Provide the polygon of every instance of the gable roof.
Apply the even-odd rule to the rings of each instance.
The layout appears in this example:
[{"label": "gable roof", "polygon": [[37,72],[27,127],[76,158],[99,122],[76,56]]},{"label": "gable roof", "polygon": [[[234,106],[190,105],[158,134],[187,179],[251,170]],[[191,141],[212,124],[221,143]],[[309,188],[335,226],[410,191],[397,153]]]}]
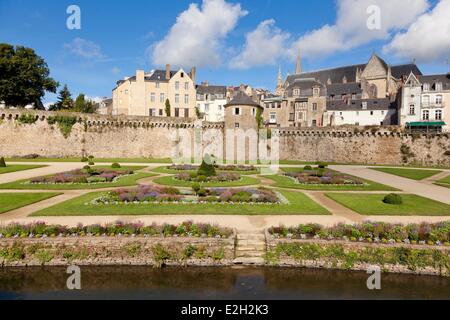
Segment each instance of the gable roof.
[{"label": "gable roof", "polygon": [[226,95],[227,91],[227,87],[226,86],[210,85],[198,85],[196,86],[197,92],[197,94],[221,94]]},{"label": "gable roof", "polygon": [[334,96],[345,94],[358,94],[362,93],[361,85],[358,83],[355,82],[351,83],[339,83],[328,85],[327,86],[327,92],[329,96],[332,95],[336,95]]},{"label": "gable roof", "polygon": [[[327,100],[327,110],[334,111],[346,111],[379,110],[387,110],[395,107],[388,98],[381,99],[370,99],[344,100]],[[363,109],[362,106],[363,102],[367,102],[367,108]]]}]

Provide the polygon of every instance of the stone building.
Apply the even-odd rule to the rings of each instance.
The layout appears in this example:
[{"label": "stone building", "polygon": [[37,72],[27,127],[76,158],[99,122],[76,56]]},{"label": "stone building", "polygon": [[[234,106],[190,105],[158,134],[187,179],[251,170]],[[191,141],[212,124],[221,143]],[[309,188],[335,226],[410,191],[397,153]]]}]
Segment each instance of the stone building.
[{"label": "stone building", "polygon": [[112,115],[113,113],[113,100],[109,98],[104,98],[103,100],[99,102],[99,106],[97,110],[98,115],[99,114],[106,115]]},{"label": "stone building", "polygon": [[444,131],[448,131],[450,123],[450,74],[432,75],[421,76],[411,72],[405,82],[399,95],[399,117],[400,125],[405,126],[425,126],[430,125],[443,127]]},{"label": "stone building", "polygon": [[197,96],[197,109],[201,116],[203,120],[210,122],[220,122],[224,121],[225,109],[224,107],[227,102],[227,86],[221,86],[211,85],[210,86],[208,82],[204,82],[200,85],[196,86]]},{"label": "stone building", "polygon": [[230,161],[236,161],[240,162],[249,161],[256,161],[258,158],[258,133],[260,126],[258,122],[258,116],[263,114],[263,108],[244,92],[238,91],[231,101],[225,105],[225,153],[225,158]]},{"label": "stone building", "polygon": [[166,65],[166,70],[154,70],[147,74],[142,70],[137,70],[136,75],[117,82],[117,86],[113,90],[113,115],[147,116],[156,117],[166,117],[166,100],[169,100],[171,106],[170,111],[170,116],[175,117],[195,117],[196,97],[195,81],[196,75],[196,70],[194,66],[189,74],[182,69],[175,71],[170,70],[170,65]]}]

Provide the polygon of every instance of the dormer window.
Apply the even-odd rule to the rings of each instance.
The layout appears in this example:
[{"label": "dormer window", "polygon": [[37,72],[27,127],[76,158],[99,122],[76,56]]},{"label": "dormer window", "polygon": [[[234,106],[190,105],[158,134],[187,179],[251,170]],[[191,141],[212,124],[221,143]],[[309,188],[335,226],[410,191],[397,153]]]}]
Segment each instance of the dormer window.
[{"label": "dormer window", "polygon": [[365,110],[367,109],[367,102],[362,102],[362,109]]},{"label": "dormer window", "polygon": [[425,91],[429,91],[429,87],[430,89],[429,83],[424,83],[423,86],[423,90]]},{"label": "dormer window", "polygon": [[319,96],[320,93],[320,89],[318,88],[313,88],[313,95],[315,96]]},{"label": "dormer window", "polygon": [[294,89],[293,91],[293,95],[296,96],[300,96],[300,89]]},{"label": "dormer window", "polygon": [[435,86],[435,90],[438,91],[442,91],[442,83],[440,82],[436,82]]}]

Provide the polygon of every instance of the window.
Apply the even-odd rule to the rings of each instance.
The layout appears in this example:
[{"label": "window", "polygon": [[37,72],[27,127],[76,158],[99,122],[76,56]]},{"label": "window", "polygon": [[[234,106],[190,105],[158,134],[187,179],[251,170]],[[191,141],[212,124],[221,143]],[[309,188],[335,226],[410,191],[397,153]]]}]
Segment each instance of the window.
[{"label": "window", "polygon": [[317,126],[317,120],[312,120],[312,126],[315,127]]},{"label": "window", "polygon": [[277,113],[274,112],[270,113],[270,123],[273,124],[277,123],[277,119],[276,114]]},{"label": "window", "polygon": [[299,120],[303,120],[303,112],[299,112],[298,114],[298,118]]},{"label": "window", "polygon": [[252,108],[252,116],[256,116],[256,108]]},{"label": "window", "polygon": [[166,94],[162,93],[160,95],[160,102],[163,103],[165,102],[165,95]]},{"label": "window", "polygon": [[352,100],[356,100],[356,94],[353,93],[352,96],[351,100],[352,98]]},{"label": "window", "polygon": [[313,91],[313,95],[315,96],[319,96],[320,92],[320,89],[318,88],[314,88]]},{"label": "window", "polygon": [[367,102],[362,102],[362,109],[365,110],[367,109]]},{"label": "window", "polygon": [[180,85],[179,81],[176,81],[175,84],[175,90],[179,90],[179,85]]},{"label": "window", "polygon": [[163,116],[163,109],[159,109],[159,116]]},{"label": "window", "polygon": [[430,117],[429,110],[424,110],[422,116],[423,120],[429,120]]},{"label": "window", "polygon": [[437,82],[435,85],[435,90],[438,91],[442,91],[442,83],[441,82]]},{"label": "window", "polygon": [[410,104],[409,111],[409,115],[415,115],[415,106],[413,103],[411,106]]},{"label": "window", "polygon": [[149,116],[151,117],[155,117],[156,115],[156,109],[152,109],[154,108],[150,109],[149,110]]},{"label": "window", "polygon": [[185,94],[184,99],[184,103],[187,104],[189,103],[189,95],[187,94]]},{"label": "window", "polygon": [[435,113],[435,119],[438,120],[442,120],[442,110],[436,110]]},{"label": "window", "polygon": [[240,127],[239,123],[235,123],[235,128],[239,128]]},{"label": "window", "polygon": [[208,113],[209,111],[209,104],[205,104],[205,113]]},{"label": "window", "polygon": [[218,110],[221,111],[222,111],[222,105],[218,105]]},{"label": "window", "polygon": [[313,111],[317,111],[318,106],[317,103],[313,103],[312,106]]},{"label": "window", "polygon": [[189,90],[189,82],[185,82],[185,90]]},{"label": "window", "polygon": [[429,91],[429,84],[428,83],[424,83],[423,86],[423,90],[425,91]]},{"label": "window", "polygon": [[233,115],[238,116],[240,115],[240,108],[234,108],[233,111]]},{"label": "window", "polygon": [[160,88],[160,84],[161,83],[157,82],[156,81],[155,86],[158,90]]},{"label": "window", "polygon": [[179,103],[179,94],[176,94],[175,97],[175,103]]},{"label": "window", "polygon": [[423,96],[423,105],[428,106],[430,103],[430,96]]},{"label": "window", "polygon": [[151,93],[151,97],[150,98],[151,102],[155,102],[156,97],[155,99],[155,93]]},{"label": "window", "polygon": [[358,117],[360,113],[359,112],[358,110],[356,113],[356,114]]},{"label": "window", "polygon": [[385,115],[385,111],[383,109],[381,112],[381,115]]},{"label": "window", "polygon": [[373,116],[374,115],[374,111],[370,111],[370,115]]},{"label": "window", "polygon": [[300,96],[300,89],[294,89],[293,91],[293,95],[296,96]]},{"label": "window", "polygon": [[189,117],[189,110],[190,109],[186,108],[184,110],[184,117],[187,118]]},{"label": "window", "polygon": [[443,101],[442,96],[443,95],[437,95],[436,98],[436,105],[441,105],[442,103],[442,99]]},{"label": "window", "polygon": [[127,93],[129,92],[127,88],[125,91],[125,94],[129,94]]},{"label": "window", "polygon": [[278,103],[277,106],[277,108],[281,108],[281,103]]},{"label": "window", "polygon": [[180,75],[182,79],[183,77],[184,79],[184,73],[182,71]]},{"label": "window", "polygon": [[179,117],[180,113],[179,111],[181,110],[179,108],[175,108],[175,117]]}]

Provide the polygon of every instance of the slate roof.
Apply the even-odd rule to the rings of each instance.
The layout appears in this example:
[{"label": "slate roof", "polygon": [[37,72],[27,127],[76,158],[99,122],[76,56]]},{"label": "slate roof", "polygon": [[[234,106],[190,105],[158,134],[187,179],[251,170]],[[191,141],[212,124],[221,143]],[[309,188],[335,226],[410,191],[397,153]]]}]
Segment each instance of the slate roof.
[{"label": "slate roof", "polygon": [[[343,100],[327,100],[327,110],[334,111],[349,111],[372,110],[383,110],[394,109],[397,107],[387,98],[382,99],[364,99],[350,100],[350,102]],[[367,101],[367,108],[363,109],[362,104]]]},{"label": "slate roof", "polygon": [[227,88],[226,86],[208,85],[209,86],[202,85],[198,85],[196,86],[197,92],[197,94],[212,94],[216,95],[218,94],[222,94],[225,96],[227,92]]},{"label": "slate roof", "polygon": [[236,93],[236,94],[230,102],[225,105],[225,107],[242,105],[243,106],[253,106],[263,108],[259,104],[252,100],[248,95],[241,91],[240,91]]},{"label": "slate roof", "polygon": [[332,95],[336,95],[334,96],[345,94],[360,94],[363,92],[359,83],[354,82],[352,83],[339,83],[328,85],[327,86],[327,92],[329,96]]},{"label": "slate roof", "polygon": [[[353,65],[335,68],[326,69],[288,76],[287,80],[289,84],[293,83],[296,79],[309,78],[313,78],[319,81],[324,84],[328,84],[328,79],[331,79],[331,83],[342,83],[344,76],[346,77],[348,83],[356,82],[356,74],[358,67],[362,72],[367,64],[357,64]],[[408,76],[412,72],[416,75],[422,75],[422,73],[419,69],[416,64],[405,64],[401,65],[397,65],[391,66],[391,73],[394,78],[400,79],[403,75]]]},{"label": "slate roof", "polygon": [[313,88],[315,86],[325,87],[323,85],[323,84],[317,81],[313,78],[298,78],[300,79],[295,79],[293,83],[290,83],[289,88],[288,86],[287,90],[295,89],[293,88],[298,88],[302,90],[305,90]]},{"label": "slate roof", "polygon": [[[145,81],[156,82],[169,82],[166,78],[166,71],[164,70],[155,70],[150,74],[146,74],[144,78]],[[126,81],[136,81],[136,76],[131,76],[133,77],[130,77],[125,80],[121,80],[117,81],[117,85],[119,86],[121,84]],[[170,71],[170,78],[171,78],[179,71]]]},{"label": "slate roof", "polygon": [[450,90],[450,73],[446,74],[430,75],[423,76],[419,76],[418,79],[422,84],[424,83],[428,83],[430,84],[430,88],[431,90],[435,90],[435,86],[437,82],[441,82],[442,84],[443,90]]}]

